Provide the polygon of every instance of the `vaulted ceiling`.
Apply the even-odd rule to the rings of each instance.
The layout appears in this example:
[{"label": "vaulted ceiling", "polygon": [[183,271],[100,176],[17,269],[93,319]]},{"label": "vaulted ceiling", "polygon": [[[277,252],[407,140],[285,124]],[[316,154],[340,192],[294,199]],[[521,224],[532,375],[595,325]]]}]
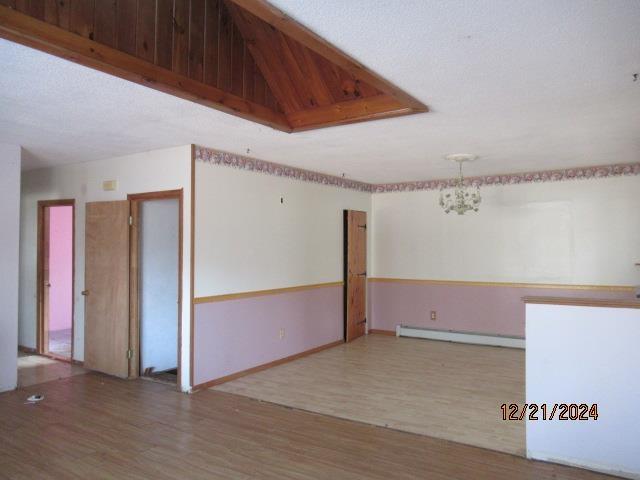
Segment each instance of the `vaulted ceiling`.
[{"label": "vaulted ceiling", "polygon": [[348,123],[391,117],[428,111],[426,106],[357,62],[275,8],[260,0],[0,0],[0,36],[135,82],[285,131],[292,132]]},{"label": "vaulted ceiling", "polygon": [[[281,10],[346,53],[429,105],[430,112],[289,134],[86,66],[0,38],[0,142],[23,145],[23,168],[28,169],[102,159],[191,143],[372,183],[448,178],[456,174],[456,167],[442,157],[464,151],[481,157],[465,167],[465,175],[487,175],[640,161],[640,79],[633,76],[640,71],[640,2],[636,0],[491,0],[446,1],[438,0],[269,0]],[[38,0],[20,0],[33,6]],[[115,0],[94,0],[96,5]],[[193,81],[187,77],[180,77],[182,83]]]}]

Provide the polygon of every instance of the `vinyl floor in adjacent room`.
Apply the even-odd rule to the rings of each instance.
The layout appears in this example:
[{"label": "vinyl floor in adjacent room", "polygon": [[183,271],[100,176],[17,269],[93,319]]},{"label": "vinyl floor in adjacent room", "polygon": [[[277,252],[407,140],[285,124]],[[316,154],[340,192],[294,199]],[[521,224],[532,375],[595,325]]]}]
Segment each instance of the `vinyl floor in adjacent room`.
[{"label": "vinyl floor in adjacent room", "polygon": [[525,396],[524,350],[473,345],[372,334],[343,345],[214,387],[219,390],[310,411],[445,439],[524,456],[525,446],[524,422],[502,420],[502,403],[524,404]]},{"label": "vinyl floor in adjacent room", "polygon": [[51,354],[66,358],[71,358],[72,344],[72,328],[60,330],[53,330],[49,332],[49,347],[48,349]]},{"label": "vinyl floor in adjacent room", "polygon": [[[592,480],[612,478],[579,469],[529,461],[519,457],[437,439],[283,407],[231,394],[208,390],[189,395],[179,393],[167,385],[140,380],[130,381],[90,373],[0,394],[0,479],[217,479],[244,480],[248,479],[353,480],[427,479],[434,480],[467,479],[507,480],[520,479]],[[24,398],[34,393],[43,393],[46,399],[36,404],[26,404]]]},{"label": "vinyl floor in adjacent room", "polygon": [[84,374],[88,371],[77,365],[66,362],[59,361],[48,357],[32,354],[19,353],[18,358],[18,387],[24,387],[43,383],[76,375]]}]

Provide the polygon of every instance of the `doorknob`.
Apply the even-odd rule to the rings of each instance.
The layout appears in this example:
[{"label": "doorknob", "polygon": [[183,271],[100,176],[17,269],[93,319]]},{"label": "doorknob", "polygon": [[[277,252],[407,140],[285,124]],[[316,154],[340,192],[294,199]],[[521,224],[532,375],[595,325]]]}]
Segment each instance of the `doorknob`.
[{"label": "doorknob", "polygon": [[45,287],[51,287],[51,283],[47,283],[49,282],[45,283]]},{"label": "doorknob", "polygon": [[90,295],[89,294],[89,290],[83,290],[81,293],[81,295],[86,296]]}]

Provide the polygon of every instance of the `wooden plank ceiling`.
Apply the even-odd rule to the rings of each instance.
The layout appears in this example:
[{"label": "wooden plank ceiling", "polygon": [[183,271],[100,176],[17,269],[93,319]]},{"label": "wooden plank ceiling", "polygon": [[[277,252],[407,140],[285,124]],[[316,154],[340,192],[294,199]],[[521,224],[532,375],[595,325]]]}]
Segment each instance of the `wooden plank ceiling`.
[{"label": "wooden plank ceiling", "polygon": [[262,0],[0,0],[0,36],[114,75],[254,121],[288,132],[298,131],[428,111],[427,107],[346,55]]}]

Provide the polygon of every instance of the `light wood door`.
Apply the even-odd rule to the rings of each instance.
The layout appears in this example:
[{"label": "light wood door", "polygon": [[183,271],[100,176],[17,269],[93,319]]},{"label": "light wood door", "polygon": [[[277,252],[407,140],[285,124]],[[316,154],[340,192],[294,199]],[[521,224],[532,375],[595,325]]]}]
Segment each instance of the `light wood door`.
[{"label": "light wood door", "polygon": [[125,378],[128,374],[129,326],[129,224],[130,206],[129,201],[86,203],[85,248],[85,344],[85,355],[84,364],[86,368]]},{"label": "light wood door", "polygon": [[366,280],[367,276],[366,267],[367,263],[366,252],[366,240],[367,224],[366,211],[345,211],[345,274],[345,341],[349,342],[365,334],[366,330]]}]

